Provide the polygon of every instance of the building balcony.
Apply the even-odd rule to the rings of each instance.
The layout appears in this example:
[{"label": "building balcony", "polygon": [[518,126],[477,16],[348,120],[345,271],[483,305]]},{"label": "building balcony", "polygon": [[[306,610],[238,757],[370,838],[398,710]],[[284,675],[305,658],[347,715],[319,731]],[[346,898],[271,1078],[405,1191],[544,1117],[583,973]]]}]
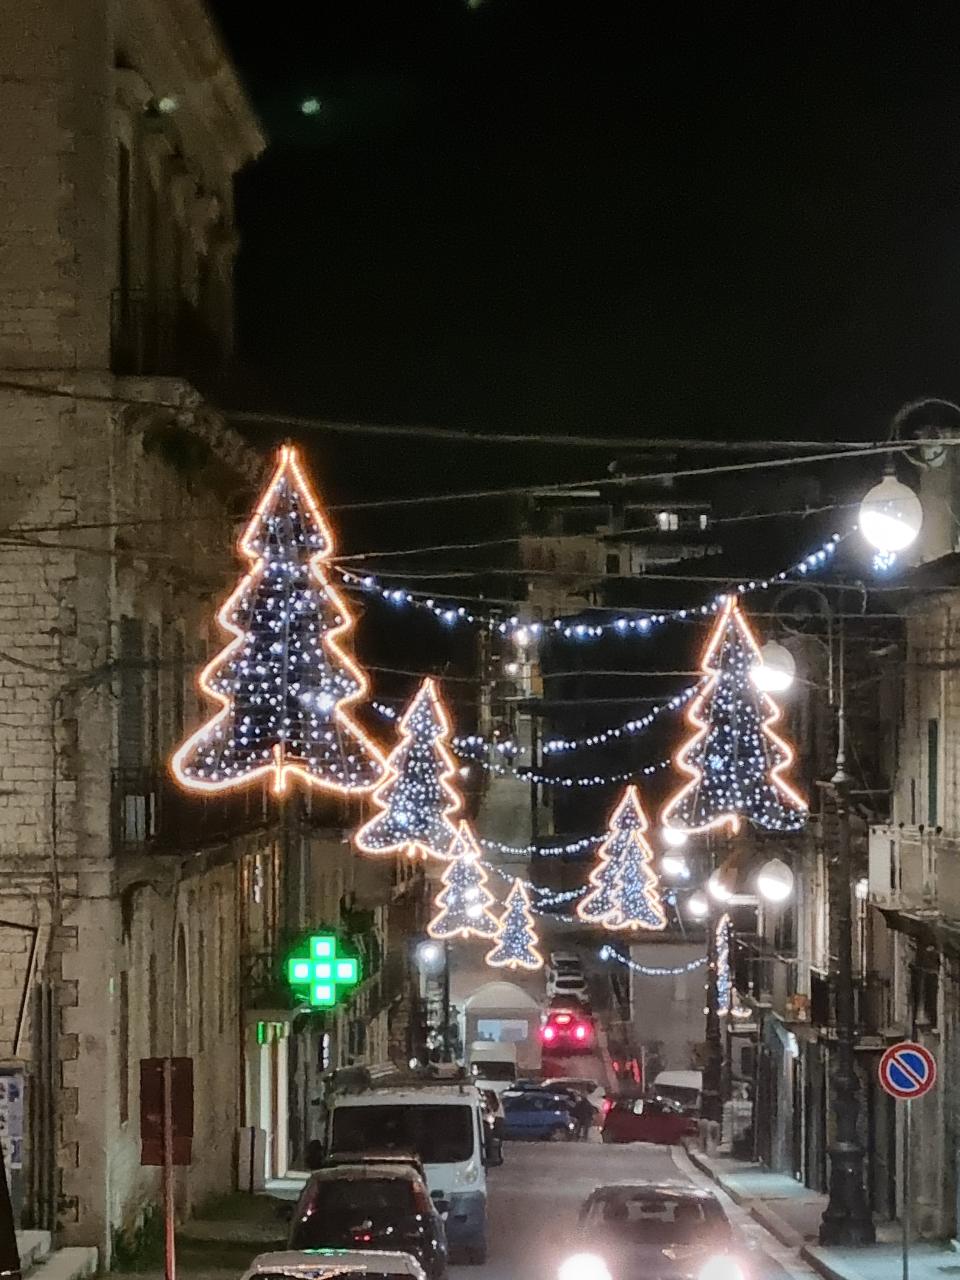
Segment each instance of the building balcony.
[{"label": "building balcony", "polygon": [[111,298],[111,371],[119,376],[172,376],[199,383],[222,371],[225,364],[225,345],[221,336],[214,333],[197,308],[180,296],[172,293],[157,294],[145,291],[115,291]]},{"label": "building balcony", "polygon": [[886,824],[870,828],[868,899],[879,908],[960,921],[960,840],[934,829]]},{"label": "building balcony", "polygon": [[234,837],[265,828],[277,819],[277,807],[266,781],[237,791],[208,795],[183,790],[162,766],[131,769],[114,769],[112,775],[111,831],[113,848],[118,852],[171,852],[222,843]]}]

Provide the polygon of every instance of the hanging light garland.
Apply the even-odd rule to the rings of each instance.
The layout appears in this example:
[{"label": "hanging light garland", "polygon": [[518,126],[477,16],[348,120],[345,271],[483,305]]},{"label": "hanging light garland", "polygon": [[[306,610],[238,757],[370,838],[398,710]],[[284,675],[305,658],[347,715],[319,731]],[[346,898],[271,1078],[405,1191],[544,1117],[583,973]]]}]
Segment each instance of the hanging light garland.
[{"label": "hanging light garland", "polygon": [[334,551],[333,537],[292,447],[282,446],[273,475],[238,545],[250,568],[218,612],[218,623],[233,638],[199,675],[200,690],[220,706],[216,714],[181,745],[170,762],[174,776],[184,788],[208,793],[246,787],[261,777],[272,776],[275,793],[284,793],[291,776],[310,786],[341,793],[364,793],[376,786],[385,774],[382,751],[352,718],[349,708],[367,694],[367,677],[340,645],[353,626],[353,618],[324,571]]},{"label": "hanging light garland", "polygon": [[716,953],[716,996],[717,1012],[721,1017],[730,1014],[732,1002],[732,981],[730,959],[730,938],[731,920],[729,914],[723,914],[717,924],[715,933]]},{"label": "hanging light garland", "polygon": [[767,831],[797,831],[807,820],[807,804],[782,776],[795,757],[792,748],[772,729],[781,713],[770,695],[756,688],[750,674],[760,659],[760,649],[735,596],[727,596],[704,652],[701,665],[707,680],[688,706],[687,719],[693,733],[675,757],[677,765],[688,777],[666,805],[661,818],[665,829],[700,833],[723,826],[735,834],[744,818]]},{"label": "hanging light garland", "polygon": [[354,842],[363,853],[380,855],[404,852],[413,857],[446,859],[451,844],[458,836],[453,820],[462,807],[462,798],[452,783],[457,775],[457,767],[447,745],[451,727],[448,714],[433,679],[426,678],[398,723],[402,738],[387,759],[388,775],[371,797],[380,810],[355,833]]},{"label": "hanging light garland", "polygon": [[[465,604],[438,603],[435,598],[403,588],[386,587],[375,575],[358,575],[347,569],[337,568],[344,584],[366,593],[378,596],[394,606],[413,607],[425,610],[447,625],[471,624],[481,626],[493,633],[513,636],[521,632],[534,641],[548,633],[575,641],[596,639],[605,635],[622,636],[645,636],[665,623],[697,619],[721,611],[725,595],[720,594],[704,605],[647,614],[640,617],[619,617],[608,623],[576,623],[565,617],[558,617],[539,622],[522,621],[516,614],[505,619],[498,614],[481,612]],[[805,577],[823,567],[836,551],[842,535],[835,534],[817,549],[783,570],[771,576],[742,581],[733,588],[734,594],[741,596],[779,584],[794,575]]]},{"label": "hanging light garland", "polygon": [[641,964],[624,955],[614,947],[609,944],[605,944],[598,949],[598,957],[603,961],[607,962],[616,961],[633,972],[646,976],[655,977],[675,977],[694,972],[706,966],[707,960],[706,956],[697,958],[683,965],[668,967],[650,966]]}]

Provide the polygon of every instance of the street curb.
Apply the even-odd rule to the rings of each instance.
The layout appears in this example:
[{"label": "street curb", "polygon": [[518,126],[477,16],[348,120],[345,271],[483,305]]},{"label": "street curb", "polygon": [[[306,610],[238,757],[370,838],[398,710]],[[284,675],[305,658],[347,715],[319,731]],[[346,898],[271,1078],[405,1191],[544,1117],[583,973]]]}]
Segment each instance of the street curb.
[{"label": "street curb", "polygon": [[[781,1244],[788,1248],[802,1252],[805,1244],[803,1236],[781,1217],[762,1200],[745,1195],[737,1189],[724,1183],[722,1172],[716,1169],[712,1161],[691,1145],[685,1145],[686,1153],[692,1164],[719,1186],[739,1206],[746,1210],[752,1219],[764,1228]],[[847,1280],[831,1274],[827,1280]]]},{"label": "street curb", "polygon": [[851,1280],[851,1276],[859,1277],[860,1273],[848,1267],[843,1270],[839,1270],[830,1264],[822,1255],[821,1249],[814,1245],[804,1245],[800,1251],[800,1257],[811,1266],[811,1268],[826,1280]]}]

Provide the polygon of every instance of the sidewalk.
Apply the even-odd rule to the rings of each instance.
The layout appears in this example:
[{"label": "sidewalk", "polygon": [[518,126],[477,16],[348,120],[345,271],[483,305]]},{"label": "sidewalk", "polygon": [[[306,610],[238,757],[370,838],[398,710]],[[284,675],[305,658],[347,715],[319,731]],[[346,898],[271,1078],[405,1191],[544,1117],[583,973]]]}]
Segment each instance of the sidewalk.
[{"label": "sidewalk", "polygon": [[[686,1149],[691,1162],[714,1181],[782,1244],[794,1250],[825,1280],[901,1280],[902,1266],[899,1224],[893,1223],[877,1224],[878,1244],[856,1248],[824,1247],[817,1243],[821,1216],[827,1204],[826,1195],[813,1191],[786,1175],[775,1173],[755,1164],[724,1156],[706,1156],[691,1145]],[[960,1274],[960,1258],[946,1243],[916,1242],[910,1249],[910,1280],[947,1280]]]}]

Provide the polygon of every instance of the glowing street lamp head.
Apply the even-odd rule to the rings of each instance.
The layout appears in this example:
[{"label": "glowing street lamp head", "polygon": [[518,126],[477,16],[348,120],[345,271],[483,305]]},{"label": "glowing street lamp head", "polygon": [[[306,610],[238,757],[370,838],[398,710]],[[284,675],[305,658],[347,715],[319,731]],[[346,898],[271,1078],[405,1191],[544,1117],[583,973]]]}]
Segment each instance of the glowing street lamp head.
[{"label": "glowing street lamp head", "polygon": [[761,897],[771,903],[781,903],[787,900],[793,892],[794,882],[794,873],[786,863],[777,857],[767,862],[760,870],[757,877],[757,890]]},{"label": "glowing street lamp head", "polygon": [[703,919],[709,914],[709,903],[706,896],[703,892],[699,891],[690,896],[688,900],[687,907],[689,914],[695,919]]},{"label": "glowing street lamp head", "polygon": [[870,489],[861,501],[859,513],[859,525],[865,539],[878,552],[890,554],[905,550],[914,542],[922,527],[923,511],[918,496],[892,474],[886,474],[880,483]]},{"label": "glowing street lamp head", "polygon": [[664,843],[669,846],[675,848],[680,848],[687,844],[689,836],[687,831],[681,828],[664,826],[661,833]]},{"label": "glowing street lamp head", "polygon": [[733,891],[724,880],[719,870],[712,873],[707,882],[707,891],[714,900],[720,903],[728,902],[733,895]]},{"label": "glowing street lamp head", "polygon": [[661,867],[663,874],[672,878],[677,878],[684,877],[687,872],[687,864],[685,858],[677,854],[672,854],[668,853],[661,856]]},{"label": "glowing street lamp head", "polygon": [[783,693],[793,685],[796,667],[795,659],[789,650],[775,641],[769,641],[760,648],[759,659],[750,668],[750,679],[756,689],[768,693]]}]

